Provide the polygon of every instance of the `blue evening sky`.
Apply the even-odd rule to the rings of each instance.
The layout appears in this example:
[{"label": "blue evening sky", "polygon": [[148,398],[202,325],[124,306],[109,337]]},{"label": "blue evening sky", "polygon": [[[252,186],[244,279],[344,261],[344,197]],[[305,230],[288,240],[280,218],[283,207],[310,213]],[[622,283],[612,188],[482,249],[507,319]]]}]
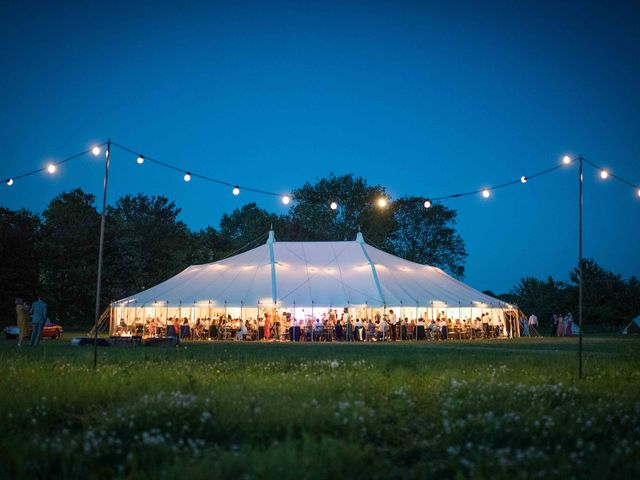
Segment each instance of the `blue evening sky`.
[{"label": "blue evening sky", "polygon": [[[564,153],[578,153],[636,183],[640,183],[640,5],[636,2],[301,2],[45,2],[1,2],[0,59],[0,178],[16,175],[84,149],[108,137],[149,155],[216,178],[283,193],[318,177],[352,172],[387,188],[392,196],[438,196],[504,182],[557,164]],[[538,180],[497,191],[488,201],[476,196],[445,202],[458,211],[458,229],[469,251],[466,281],[476,288],[505,292],[524,276],[565,278],[577,259],[577,166],[572,166]],[[601,181],[592,169],[585,170],[584,255],[625,276],[640,274],[640,199],[631,188],[614,181]],[[196,180],[186,184],[177,173],[149,164],[138,166],[132,156],[113,150],[109,200],[127,193],[163,194],[176,201],[189,227],[217,226],[222,214],[251,201],[280,214],[287,210],[276,199],[246,192],[235,198],[228,188]],[[54,176],[40,174],[0,189],[0,205],[41,211],[52,197],[75,186],[100,195],[104,160],[87,157],[67,164]]]}]

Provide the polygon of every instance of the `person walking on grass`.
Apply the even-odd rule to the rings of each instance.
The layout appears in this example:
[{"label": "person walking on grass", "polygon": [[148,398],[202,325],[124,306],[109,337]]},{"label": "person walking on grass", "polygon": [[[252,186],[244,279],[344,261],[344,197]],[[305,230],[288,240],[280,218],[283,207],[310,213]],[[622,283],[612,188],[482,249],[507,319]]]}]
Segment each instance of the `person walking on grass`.
[{"label": "person walking on grass", "polygon": [[32,305],[30,311],[32,315],[32,322],[33,328],[30,340],[30,346],[38,346],[40,341],[42,330],[47,317],[47,305],[42,299],[41,295],[37,295],[37,299]]},{"label": "person walking on grass", "polygon": [[15,302],[16,308],[17,321],[18,331],[18,347],[22,345],[23,338],[27,336],[29,331],[29,318],[28,313],[29,309],[24,302],[22,298],[17,298]]}]

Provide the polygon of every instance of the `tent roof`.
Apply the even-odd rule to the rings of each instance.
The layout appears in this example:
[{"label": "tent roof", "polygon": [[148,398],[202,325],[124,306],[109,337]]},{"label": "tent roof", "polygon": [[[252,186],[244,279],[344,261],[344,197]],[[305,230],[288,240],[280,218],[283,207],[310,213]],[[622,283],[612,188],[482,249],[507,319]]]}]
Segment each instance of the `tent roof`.
[{"label": "tent roof", "polygon": [[392,255],[366,244],[359,233],[356,241],[294,242],[276,242],[271,231],[268,243],[248,251],[213,263],[191,266],[160,284],[116,302],[117,306],[134,303],[138,306],[156,304],[175,306],[180,305],[206,304],[249,307],[278,305],[325,306],[368,305],[374,307],[386,306],[483,307],[510,308],[506,303],[482,293],[455,279],[438,268],[414,263]]}]

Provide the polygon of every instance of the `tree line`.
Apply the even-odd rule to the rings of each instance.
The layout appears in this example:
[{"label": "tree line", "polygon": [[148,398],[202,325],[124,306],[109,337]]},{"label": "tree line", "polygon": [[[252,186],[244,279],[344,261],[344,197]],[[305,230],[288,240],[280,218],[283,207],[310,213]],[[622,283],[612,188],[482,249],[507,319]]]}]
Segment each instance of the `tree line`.
[{"label": "tree line", "polygon": [[[354,240],[359,229],[369,242],[407,259],[438,266],[458,278],[463,278],[466,252],[463,240],[455,231],[456,212],[439,204],[427,210],[421,206],[421,199],[408,197],[396,200],[386,208],[375,208],[376,199],[386,195],[385,189],[378,185],[369,185],[364,179],[351,175],[331,176],[307,184],[293,191],[294,204],[285,215],[276,215],[250,203],[223,215],[217,228],[210,226],[195,232],[179,219],[180,209],[167,197],[141,194],[120,196],[107,210],[103,271],[102,305],[150,287],[174,275],[189,265],[212,262],[258,245],[258,241],[266,241],[266,233],[272,227],[280,239],[294,241],[332,240]],[[51,318],[77,325],[91,325],[94,316],[100,217],[94,196],[78,188],[55,196],[40,215],[24,209],[14,211],[0,206],[0,289],[3,293],[0,306],[5,325],[14,321],[14,299],[21,296],[31,300],[38,290],[48,301]],[[339,207],[333,210],[328,207],[332,199]]]},{"label": "tree line", "polygon": [[[592,325],[612,325],[619,326],[627,323],[640,313],[640,281],[635,275],[626,280],[620,275],[606,270],[591,259],[584,259],[582,265],[583,287],[583,324],[588,328]],[[550,276],[545,280],[529,277],[522,278],[508,294],[499,295],[498,297],[508,302],[516,303],[524,312],[537,314],[543,329],[542,334],[548,334],[552,324],[552,318],[555,313],[565,315],[571,311],[576,322],[578,317],[579,271],[577,266],[569,272],[568,281],[557,281]]]},{"label": "tree line", "polygon": [[[418,196],[395,199],[387,208],[377,208],[376,199],[387,195],[383,186],[369,184],[362,178],[351,175],[337,176],[331,175],[294,190],[292,206],[286,214],[274,214],[249,203],[222,216],[218,226],[194,231],[179,219],[180,208],[167,197],[141,194],[120,196],[107,210],[103,274],[102,305],[150,287],[174,275],[189,265],[212,262],[258,245],[265,240],[267,231],[272,227],[279,239],[292,241],[353,240],[360,229],[370,244],[412,261],[437,266],[459,279],[464,278],[464,266],[467,255],[463,239],[456,233],[456,211],[438,203],[426,210]],[[0,207],[0,310],[5,324],[14,322],[14,298],[21,296],[31,300],[37,291],[42,293],[48,302],[51,318],[77,326],[91,325],[94,315],[100,216],[96,206],[95,196],[78,188],[55,196],[40,215],[24,209],[16,211]],[[590,261],[585,264],[585,291],[586,319],[598,322],[620,322],[639,311],[640,288],[636,278],[625,280]],[[577,300],[574,271],[568,283],[524,277],[511,292],[499,297],[517,304],[526,312],[536,312],[542,321],[554,313],[574,311]],[[337,209],[329,209],[329,201],[336,201]]]}]

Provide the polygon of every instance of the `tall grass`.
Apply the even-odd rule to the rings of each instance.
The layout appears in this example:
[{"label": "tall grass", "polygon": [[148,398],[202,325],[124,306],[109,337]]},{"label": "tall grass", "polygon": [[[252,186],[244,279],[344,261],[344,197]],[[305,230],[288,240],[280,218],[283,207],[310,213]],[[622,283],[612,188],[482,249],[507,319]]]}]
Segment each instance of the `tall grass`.
[{"label": "tall grass", "polygon": [[101,348],[97,373],[92,370],[92,350],[72,347],[65,342],[47,342],[39,349],[17,348],[13,342],[0,341],[0,357],[4,370],[0,378],[1,451],[0,476],[7,478],[418,478],[430,476],[490,478],[575,477],[597,478],[638,477],[640,466],[640,340],[596,336],[585,340],[585,380],[578,381],[575,339],[526,339],[510,342],[401,343],[388,345],[211,343],[186,345],[176,348]]}]

